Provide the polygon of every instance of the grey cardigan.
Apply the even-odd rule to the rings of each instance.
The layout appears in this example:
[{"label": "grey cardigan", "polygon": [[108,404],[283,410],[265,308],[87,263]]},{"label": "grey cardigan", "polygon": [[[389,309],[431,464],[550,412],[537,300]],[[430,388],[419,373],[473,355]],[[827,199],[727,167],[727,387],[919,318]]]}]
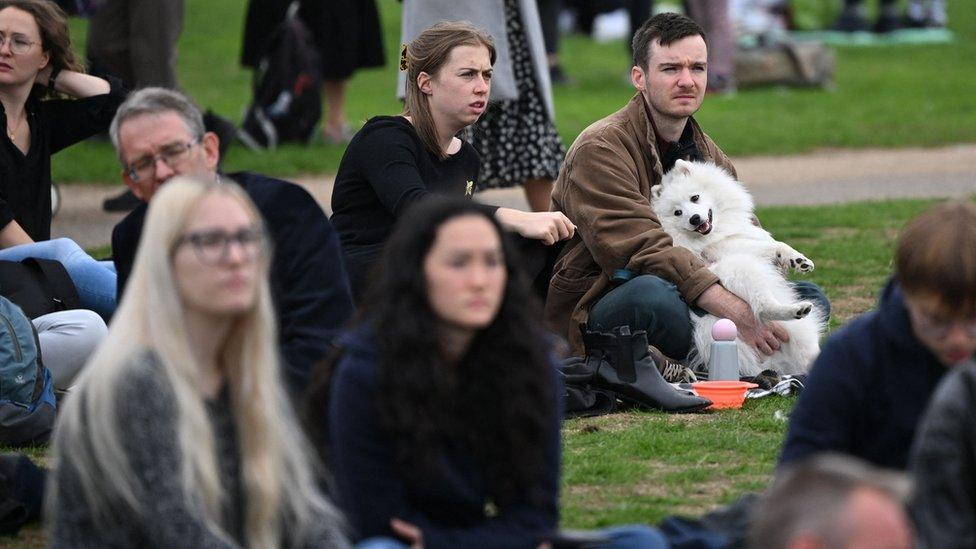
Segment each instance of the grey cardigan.
[{"label": "grey cardigan", "polygon": [[[466,20],[489,33],[494,40],[497,56],[491,86],[491,100],[512,100],[518,98],[505,22],[504,0],[403,0],[403,9],[401,31],[401,43],[408,43],[427,28],[440,21]],[[551,120],[555,119],[551,85],[540,20],[536,0],[519,0],[521,19],[529,46],[537,85]],[[400,71],[398,78],[398,98],[404,98],[406,72]]]}]

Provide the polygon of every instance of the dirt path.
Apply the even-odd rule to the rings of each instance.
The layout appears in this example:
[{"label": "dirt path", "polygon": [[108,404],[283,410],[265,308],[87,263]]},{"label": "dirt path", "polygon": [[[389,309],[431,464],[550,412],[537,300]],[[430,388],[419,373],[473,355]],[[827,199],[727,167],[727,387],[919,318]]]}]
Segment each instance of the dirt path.
[{"label": "dirt path", "polygon": [[[740,178],[750,188],[758,205],[810,205],[899,198],[956,197],[976,194],[976,143],[931,149],[864,150],[833,150],[798,156],[746,157],[733,159]],[[121,186],[61,185],[63,206],[52,225],[52,236],[70,236],[86,248],[108,244],[112,228],[124,214],[108,214],[101,211],[102,200],[119,192]],[[478,198],[488,203],[524,209],[526,204],[520,188],[483,192]],[[328,212],[333,177],[301,177],[295,181],[307,187]]]}]

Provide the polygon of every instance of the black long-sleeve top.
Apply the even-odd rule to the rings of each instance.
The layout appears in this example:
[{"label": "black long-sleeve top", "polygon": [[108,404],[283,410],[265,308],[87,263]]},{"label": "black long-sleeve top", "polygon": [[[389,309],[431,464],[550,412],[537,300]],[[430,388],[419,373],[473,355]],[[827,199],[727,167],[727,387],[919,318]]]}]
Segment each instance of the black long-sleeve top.
[{"label": "black long-sleeve top", "polygon": [[[375,536],[395,537],[390,527],[390,518],[399,518],[422,529],[424,546],[429,549],[464,548],[535,548],[557,527],[560,466],[560,412],[556,410],[541,444],[524,450],[542,453],[546,469],[539,476],[539,489],[546,494],[545,502],[532,502],[527,494],[510,504],[491,511],[490,489],[471,452],[458,445],[443,455],[442,472],[439,479],[406,479],[394,464],[393,441],[380,425],[377,408],[379,393],[378,353],[374,335],[365,329],[342,336],[345,352],[337,366],[330,390],[328,417],[331,465],[335,481],[334,497],[352,526],[354,542]],[[562,394],[552,368],[557,394]]]},{"label": "black long-sleeve top", "polygon": [[[124,101],[126,93],[117,79],[108,78],[110,93],[79,99],[38,100],[32,96],[25,105],[31,138],[27,155],[23,154],[4,132],[0,138],[0,230],[15,220],[34,241],[48,240],[50,236],[51,214],[51,155],[80,141],[107,129],[119,105]],[[6,127],[6,114],[0,105],[0,123]]]},{"label": "black long-sleeve top", "polygon": [[[354,312],[338,238],[328,219],[310,194],[299,185],[249,172],[239,172],[224,177],[241,185],[255,204],[269,230],[273,246],[270,280],[279,327],[279,337],[285,377],[295,396],[304,390],[310,368],[324,356],[330,343]],[[117,296],[121,300],[133,263],[145,219],[147,204],[142,204],[116,225],[112,234],[113,259],[117,272]]]},{"label": "black long-sleeve top", "polygon": [[[470,144],[463,142],[458,152],[442,160],[426,149],[413,125],[402,116],[379,116],[370,119],[351,141],[342,159],[336,178],[332,196],[332,221],[341,239],[354,296],[359,297],[365,288],[365,280],[369,270],[378,257],[396,222],[411,204],[433,193],[461,197],[471,197],[477,179],[480,162],[476,152]],[[485,206],[492,216],[497,207]]]}]

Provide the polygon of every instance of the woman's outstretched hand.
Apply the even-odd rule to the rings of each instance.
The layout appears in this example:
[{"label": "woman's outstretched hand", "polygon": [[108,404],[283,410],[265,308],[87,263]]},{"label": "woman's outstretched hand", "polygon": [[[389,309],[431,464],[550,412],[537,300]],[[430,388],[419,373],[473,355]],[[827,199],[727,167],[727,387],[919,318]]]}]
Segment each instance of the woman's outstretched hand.
[{"label": "woman's outstretched hand", "polygon": [[571,238],[575,235],[576,226],[561,212],[526,212],[509,208],[499,208],[496,212],[496,218],[504,229],[515,232],[527,238],[541,241],[547,245],[551,245],[557,242]]}]

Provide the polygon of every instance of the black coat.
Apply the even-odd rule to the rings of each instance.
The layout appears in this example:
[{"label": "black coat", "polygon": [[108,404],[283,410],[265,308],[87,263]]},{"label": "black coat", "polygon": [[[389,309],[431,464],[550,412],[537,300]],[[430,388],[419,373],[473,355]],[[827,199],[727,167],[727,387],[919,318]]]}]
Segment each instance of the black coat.
[{"label": "black coat", "polygon": [[[383,66],[385,61],[380,20],[375,0],[302,0],[299,15],[313,36],[319,53],[323,78],[327,80],[343,80],[350,77],[356,69]],[[255,68],[267,41],[284,18],[290,2],[279,0],[251,0],[248,5],[245,24],[241,60],[242,65]]]},{"label": "black coat", "polygon": [[[274,245],[270,279],[279,325],[279,338],[287,382],[295,392],[303,391],[311,367],[323,357],[329,344],[353,313],[353,306],[338,237],[327,217],[309,193],[299,185],[248,172],[241,172],[226,176],[241,185],[253,201],[264,219]],[[113,259],[118,275],[117,295],[120,301],[132,268],[148,205],[142,203],[114,228],[112,236]]]},{"label": "black coat", "polygon": [[946,378],[936,391],[916,438],[913,454],[911,471],[915,482],[912,509],[922,546],[942,549],[976,547],[976,365],[956,367]]},{"label": "black coat", "polygon": [[884,290],[876,309],[859,317],[831,336],[812,366],[806,386],[791,414],[789,426],[780,460],[781,464],[822,452],[832,451],[855,456],[878,466],[904,470],[907,466],[911,445],[920,421],[934,390],[948,369],[914,336],[902,290],[892,281]]}]

